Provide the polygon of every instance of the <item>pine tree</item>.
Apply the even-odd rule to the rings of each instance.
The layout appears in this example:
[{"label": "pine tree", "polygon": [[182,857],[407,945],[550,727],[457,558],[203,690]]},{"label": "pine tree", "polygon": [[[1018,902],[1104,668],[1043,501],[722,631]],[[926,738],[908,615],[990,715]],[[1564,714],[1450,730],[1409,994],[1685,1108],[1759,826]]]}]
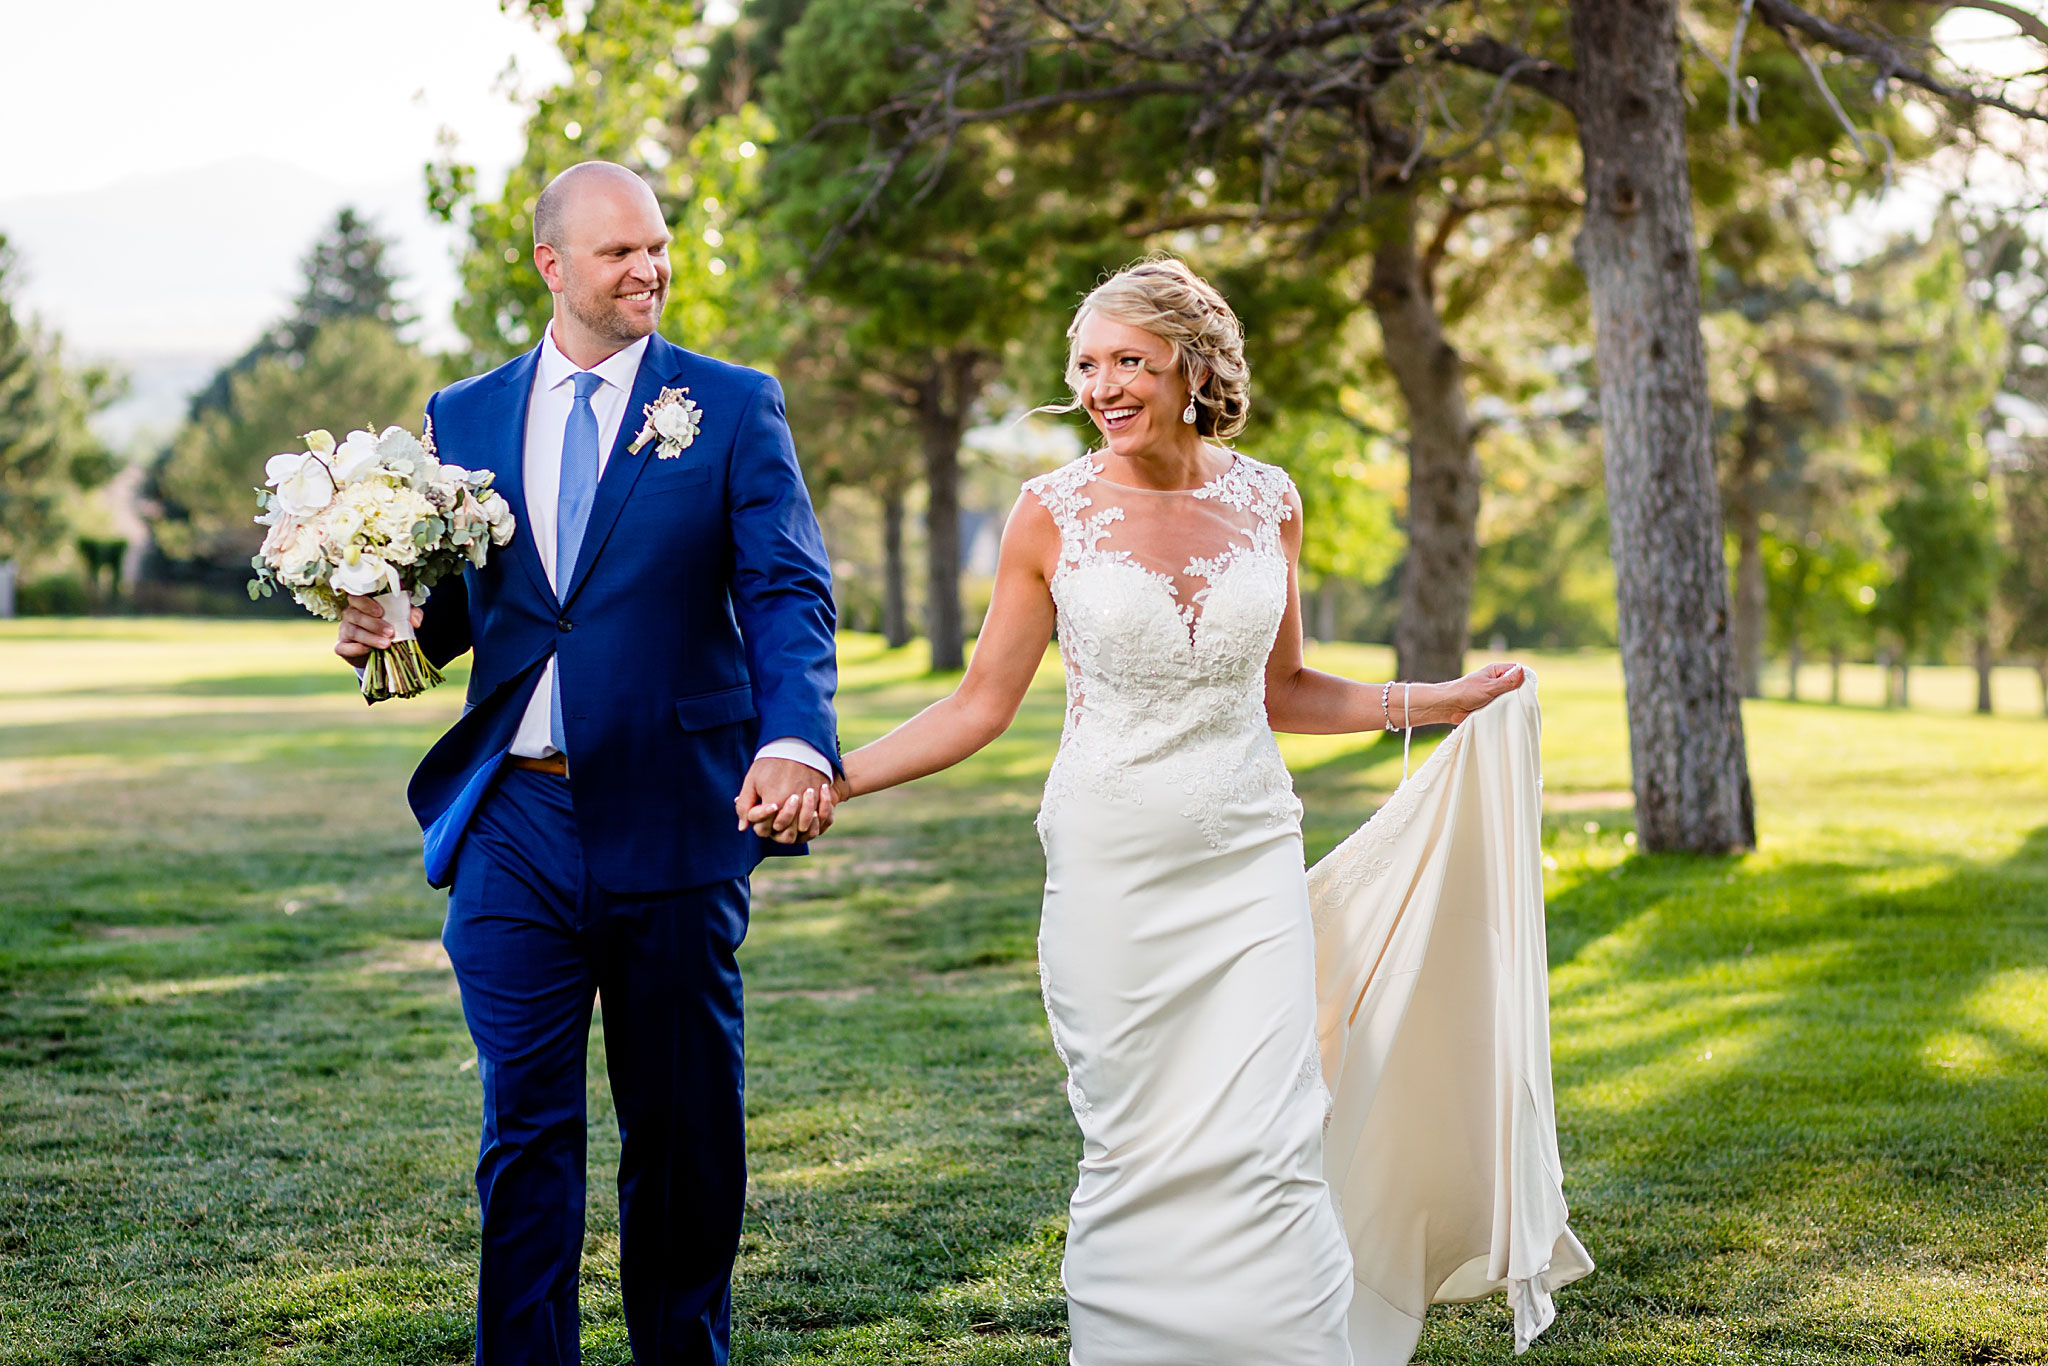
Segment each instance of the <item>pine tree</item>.
[{"label": "pine tree", "polygon": [[15,258],[0,235],[0,560],[25,559],[54,544],[63,530],[61,510],[68,443],[53,398],[42,340],[15,315],[5,292]]},{"label": "pine tree", "polygon": [[[251,482],[260,482],[261,460],[251,465],[252,452],[283,450],[297,431],[315,426],[418,421],[415,394],[432,379],[432,366],[395,334],[410,321],[396,293],[399,280],[390,263],[390,243],[354,208],[344,206],[302,260],[303,285],[290,310],[192,397],[185,428],[154,458],[143,494],[160,509],[152,527],[153,551],[143,570],[147,579],[208,584],[239,602],[250,549],[240,543],[246,536]],[[403,404],[387,411],[371,403],[320,404],[319,376],[344,376],[337,397],[371,394],[405,395]],[[363,353],[353,361],[330,351],[313,364],[317,340],[337,324],[360,324],[369,330],[350,334]],[[298,397],[299,417],[281,416],[274,408],[252,414],[239,409],[244,393],[276,394],[281,388]],[[373,372],[380,366],[397,367],[381,379]]]},{"label": "pine tree", "polygon": [[411,321],[395,294],[398,280],[387,257],[391,246],[351,205],[340,208],[332,226],[319,238],[302,262],[304,285],[291,310],[237,358],[221,368],[191,400],[188,418],[195,422],[208,412],[225,412],[230,408],[233,379],[271,356],[303,358],[315,335],[328,323],[347,318],[370,318],[396,330]]}]

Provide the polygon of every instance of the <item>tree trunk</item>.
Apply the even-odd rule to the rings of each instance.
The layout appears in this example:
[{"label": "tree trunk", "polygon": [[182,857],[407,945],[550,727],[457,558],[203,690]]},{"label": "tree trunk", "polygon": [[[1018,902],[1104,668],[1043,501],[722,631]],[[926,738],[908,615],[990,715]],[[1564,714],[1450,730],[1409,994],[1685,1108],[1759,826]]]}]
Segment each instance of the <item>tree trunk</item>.
[{"label": "tree trunk", "polygon": [[1336,609],[1337,605],[1337,592],[1334,583],[1327,580],[1316,590],[1316,638],[1323,643],[1334,641],[1337,637]]},{"label": "tree trunk", "polygon": [[1754,813],[1730,633],[1728,592],[1700,314],[1676,0],[1576,0],[1571,9],[1585,197],[1584,219],[1574,250],[1588,284],[1594,318],[1612,553],[1616,571],[1638,837],[1646,850],[1725,853],[1755,847]]},{"label": "tree trunk", "polygon": [[1909,663],[1903,651],[1896,664],[1897,704],[1902,710],[1910,707],[1909,678]]},{"label": "tree trunk", "polygon": [[2044,654],[2037,662],[2037,675],[2039,679],[2043,713],[2044,717],[2048,717],[2048,654]]},{"label": "tree trunk", "polygon": [[1842,701],[1842,693],[1843,649],[1838,643],[1830,647],[1830,703],[1839,707]]},{"label": "tree trunk", "polygon": [[892,649],[905,645],[911,637],[906,600],[906,570],[903,551],[903,530],[905,490],[893,484],[882,492],[882,524],[884,563],[884,576],[881,629],[886,645]]},{"label": "tree trunk", "polygon": [[1993,702],[1992,687],[1995,657],[1991,641],[1988,634],[1980,632],[1975,639],[1974,659],[1977,683],[1976,713],[1984,715],[1993,714]]},{"label": "tree trunk", "polygon": [[1881,647],[1875,652],[1875,663],[1880,672],[1883,688],[1883,706],[1888,709],[1898,706],[1896,678],[1889,649]]},{"label": "tree trunk", "polygon": [[962,611],[959,590],[961,560],[959,482],[959,448],[967,417],[978,390],[978,354],[968,351],[938,353],[918,390],[917,404],[927,497],[927,571],[926,616],[933,671],[956,671],[964,667]]},{"label": "tree trunk", "polygon": [[1753,394],[1746,402],[1728,503],[1738,546],[1734,599],[1733,640],[1736,674],[1742,697],[1760,698],[1767,592],[1761,546],[1762,484],[1762,401]]},{"label": "tree trunk", "polygon": [[1799,701],[1799,676],[1803,661],[1803,648],[1796,634],[1788,644],[1787,663],[1787,700],[1795,702]]},{"label": "tree trunk", "polygon": [[1395,638],[1397,678],[1420,682],[1449,680],[1463,674],[1476,566],[1480,476],[1464,394],[1462,357],[1444,336],[1431,287],[1416,255],[1414,195],[1406,193],[1378,196],[1378,235],[1366,296],[1381,329],[1384,356],[1401,394],[1409,422],[1408,552],[1403,570]]}]

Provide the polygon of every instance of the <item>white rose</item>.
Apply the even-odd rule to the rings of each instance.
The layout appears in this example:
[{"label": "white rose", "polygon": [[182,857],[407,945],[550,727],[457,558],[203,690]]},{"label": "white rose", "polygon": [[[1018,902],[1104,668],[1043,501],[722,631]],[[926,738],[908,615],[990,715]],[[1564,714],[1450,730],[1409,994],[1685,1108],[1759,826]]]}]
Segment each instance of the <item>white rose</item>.
[{"label": "white rose", "polygon": [[356,482],[376,471],[381,463],[377,438],[365,429],[351,432],[334,454],[333,461],[336,477],[343,482]]},{"label": "white rose", "polygon": [[512,539],[515,529],[515,521],[507,500],[501,495],[488,492],[481,501],[482,509],[489,522],[491,540],[495,545],[504,546]]},{"label": "white rose", "polygon": [[362,596],[372,596],[397,590],[400,586],[397,574],[383,558],[369,553],[358,553],[351,556],[351,562],[335,567],[330,580],[335,589],[342,592]]},{"label": "white rose", "polygon": [[344,499],[341,504],[332,510],[326,519],[326,526],[329,534],[337,544],[345,545],[357,539],[364,527],[364,519],[360,510]]},{"label": "white rose", "polygon": [[283,545],[277,557],[278,573],[281,580],[289,585],[306,586],[315,582],[318,568],[325,558],[325,546],[318,530],[309,526],[298,527],[290,540]]},{"label": "white rose", "polygon": [[686,443],[693,439],[698,429],[698,419],[693,402],[684,401],[658,407],[652,415],[652,421],[657,434],[662,440]]},{"label": "white rose", "polygon": [[277,556],[291,541],[296,534],[300,524],[288,515],[278,513],[268,520],[258,518],[259,522],[269,527],[260,551],[274,568],[278,562]]},{"label": "white rose", "polygon": [[320,461],[309,453],[285,453],[271,457],[266,464],[266,485],[275,490],[278,506],[293,517],[307,517],[327,507],[334,495],[334,482]]}]

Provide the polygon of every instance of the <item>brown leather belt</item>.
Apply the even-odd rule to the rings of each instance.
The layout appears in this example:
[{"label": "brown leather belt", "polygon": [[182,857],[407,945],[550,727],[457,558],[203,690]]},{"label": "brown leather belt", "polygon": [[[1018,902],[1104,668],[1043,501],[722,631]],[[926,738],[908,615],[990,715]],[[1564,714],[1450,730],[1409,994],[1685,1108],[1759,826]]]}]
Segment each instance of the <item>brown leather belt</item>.
[{"label": "brown leather belt", "polygon": [[509,761],[511,767],[563,777],[567,777],[567,765],[565,756],[559,755],[538,758],[518,755],[513,755]]}]

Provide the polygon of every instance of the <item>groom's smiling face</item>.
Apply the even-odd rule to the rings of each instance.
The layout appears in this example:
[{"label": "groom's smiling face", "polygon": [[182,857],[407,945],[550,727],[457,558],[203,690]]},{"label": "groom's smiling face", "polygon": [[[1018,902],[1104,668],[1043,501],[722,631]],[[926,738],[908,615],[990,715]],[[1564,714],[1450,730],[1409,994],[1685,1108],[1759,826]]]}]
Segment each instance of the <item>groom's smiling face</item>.
[{"label": "groom's smiling face", "polygon": [[566,191],[548,234],[553,240],[536,246],[536,263],[556,297],[558,317],[596,342],[619,348],[656,331],[670,284],[669,232],[654,196],[636,176],[592,171],[550,189]]}]

